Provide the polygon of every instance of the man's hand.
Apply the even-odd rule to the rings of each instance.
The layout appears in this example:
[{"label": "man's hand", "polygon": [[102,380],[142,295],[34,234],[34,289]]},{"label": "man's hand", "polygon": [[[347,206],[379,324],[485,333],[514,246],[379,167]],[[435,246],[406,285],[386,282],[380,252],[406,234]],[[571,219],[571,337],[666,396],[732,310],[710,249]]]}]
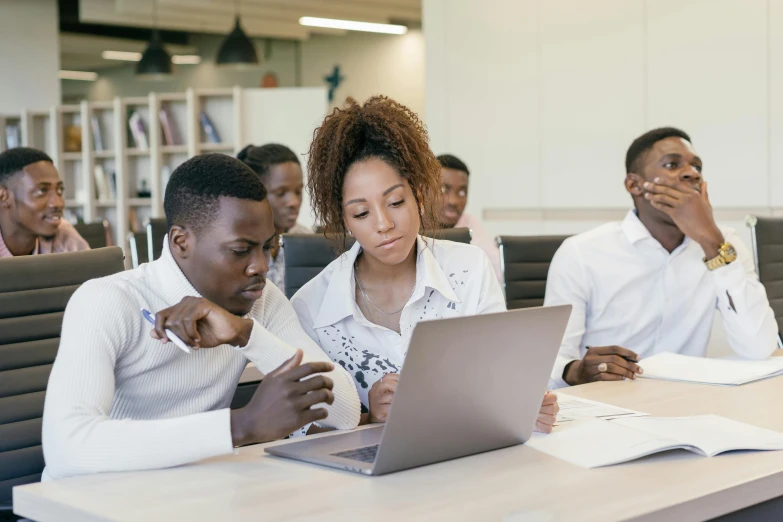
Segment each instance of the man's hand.
[{"label": "man's hand", "polygon": [[571,362],[565,369],[563,379],[570,385],[577,385],[597,381],[613,381],[626,379],[634,379],[644,371],[636,364],[640,358],[636,353],[618,346],[607,346],[605,347],[589,347],[584,359]]},{"label": "man's hand", "polygon": [[725,241],[714,219],[711,205],[709,201],[706,182],[701,182],[700,191],[677,179],[660,177],[655,179],[653,183],[645,182],[643,188],[647,191],[644,197],[650,201],[652,206],[670,216],[681,232],[701,245],[708,260],[718,255],[720,245]]},{"label": "man's hand", "polygon": [[387,419],[388,415],[399,378],[399,374],[387,374],[373,384],[368,395],[369,405],[369,423],[384,423]]},{"label": "man's hand", "polygon": [[206,299],[187,296],[176,305],[157,312],[155,318],[156,322],[154,329],[150,332],[152,337],[166,343],[170,341],[164,331],[168,329],[179,337],[186,344],[196,349],[201,348],[213,348],[224,344],[228,344],[241,347],[246,345],[252,331],[253,321],[236,316]]},{"label": "man's hand", "polygon": [[544,397],[535,426],[536,431],[547,433],[551,433],[556,420],[556,416],[560,409],[557,400],[557,395],[549,391],[547,391]]},{"label": "man's hand", "polygon": [[324,419],[328,416],[325,408],[310,409],[316,404],[325,403],[331,405],[334,401],[333,380],[320,374],[304,380],[312,374],[332,371],[335,367],[330,362],[313,362],[301,365],[303,353],[298,349],[296,354],[276,369],[266,375],[246,407],[231,411],[231,432],[234,446],[278,440],[310,423]]}]

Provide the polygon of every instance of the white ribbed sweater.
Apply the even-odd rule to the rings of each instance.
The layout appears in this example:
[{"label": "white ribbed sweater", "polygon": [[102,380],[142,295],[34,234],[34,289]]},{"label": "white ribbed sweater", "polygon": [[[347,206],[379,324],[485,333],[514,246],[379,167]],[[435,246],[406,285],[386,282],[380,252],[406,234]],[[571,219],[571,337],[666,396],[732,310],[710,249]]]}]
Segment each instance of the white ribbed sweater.
[{"label": "white ribbed sweater", "polygon": [[[246,348],[224,346],[184,353],[172,343],[165,345],[149,336],[151,327],[140,314],[141,306],[154,312],[176,304],[186,296],[200,296],[180,270],[166,245],[160,259],[135,269],[85,283],[74,294],[66,307],[59,350],[49,381],[43,416],[43,447],[46,464],[43,480],[88,473],[164,468],[232,452],[229,405],[243,369],[249,359],[265,374],[273,370],[302,348],[305,361],[330,360],[302,329],[293,309],[280,290],[270,282],[248,316],[256,321]],[[328,375],[334,380],[335,403],[327,408],[330,415],[320,424],[341,429],[353,429],[359,421],[360,406],[352,378],[340,366]]]}]

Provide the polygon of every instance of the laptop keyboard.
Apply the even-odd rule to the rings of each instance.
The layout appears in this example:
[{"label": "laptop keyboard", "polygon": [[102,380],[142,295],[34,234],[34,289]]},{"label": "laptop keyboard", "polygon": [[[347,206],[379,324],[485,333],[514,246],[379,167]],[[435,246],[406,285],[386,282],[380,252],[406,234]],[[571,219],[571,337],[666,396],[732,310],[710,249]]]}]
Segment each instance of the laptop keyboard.
[{"label": "laptop keyboard", "polygon": [[368,446],[340,452],[331,454],[333,456],[369,463],[371,463],[375,460],[379,446],[377,443],[376,445]]}]

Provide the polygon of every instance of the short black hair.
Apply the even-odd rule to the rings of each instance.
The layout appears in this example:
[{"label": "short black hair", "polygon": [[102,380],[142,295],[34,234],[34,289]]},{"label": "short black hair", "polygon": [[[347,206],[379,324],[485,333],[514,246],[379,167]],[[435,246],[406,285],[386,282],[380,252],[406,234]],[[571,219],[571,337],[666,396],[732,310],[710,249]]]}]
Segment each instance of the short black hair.
[{"label": "short black hair", "polygon": [[446,168],[461,171],[468,175],[470,174],[467,166],[465,163],[455,156],[450,154],[444,154],[437,156],[437,158],[443,168]]},{"label": "short black hair", "polygon": [[21,171],[26,167],[42,160],[53,164],[53,160],[44,152],[36,149],[25,147],[17,147],[0,153],[0,183],[4,183],[12,176]]},{"label": "short black hair", "polygon": [[266,198],[267,193],[260,179],[252,170],[237,159],[220,153],[211,153],[196,156],[184,162],[173,171],[165,191],[164,208],[168,232],[175,225],[186,226],[199,232],[215,219],[218,211],[219,197],[230,197],[247,200],[262,201]]},{"label": "short black hair", "polygon": [[294,162],[301,165],[297,155],[290,148],[280,144],[271,143],[261,146],[248,145],[238,153],[237,158],[252,169],[257,175],[262,177],[269,174],[269,170],[272,166],[288,162]]},{"label": "short black hair", "polygon": [[682,130],[672,127],[663,127],[651,130],[642,135],[634,140],[627,151],[625,163],[626,169],[626,173],[637,172],[642,168],[641,162],[643,161],[646,154],[657,142],[670,137],[678,137],[692,143],[690,136]]}]

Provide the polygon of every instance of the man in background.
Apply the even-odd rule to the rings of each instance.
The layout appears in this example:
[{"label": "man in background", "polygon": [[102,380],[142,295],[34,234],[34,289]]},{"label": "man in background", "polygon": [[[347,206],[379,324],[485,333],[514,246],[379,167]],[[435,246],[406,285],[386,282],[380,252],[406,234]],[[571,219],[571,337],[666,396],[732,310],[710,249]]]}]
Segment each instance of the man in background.
[{"label": "man in background", "polygon": [[545,305],[571,304],[573,309],[551,377],[560,386],[581,384],[601,380],[634,379],[643,372],[644,357],[666,352],[705,357],[716,308],[720,313],[730,346],[738,356],[750,359],[768,358],[776,348],[777,325],[763,286],[759,283],[750,254],[734,230],[716,225],[702,173],[702,162],[686,133],[676,128],[660,128],[648,132],[633,141],[627,152],[625,187],[635,205],[622,222],[609,223],[567,239],[554,256],[548,274]]},{"label": "man in background", "polygon": [[467,202],[469,179],[469,169],[459,158],[450,154],[443,154],[437,157],[441,164],[442,190],[442,201],[439,214],[441,228],[467,228],[471,230],[472,236],[471,244],[484,250],[490,260],[496,276],[503,288],[503,278],[500,266],[500,255],[498,247],[493,237],[488,233],[479,220],[465,211]]},{"label": "man in background", "polygon": [[81,237],[71,224],[63,219],[64,201],[64,185],[50,157],[43,152],[35,149],[20,147],[0,153],[0,257],[42,254],[84,250],[90,249],[87,242]]}]

